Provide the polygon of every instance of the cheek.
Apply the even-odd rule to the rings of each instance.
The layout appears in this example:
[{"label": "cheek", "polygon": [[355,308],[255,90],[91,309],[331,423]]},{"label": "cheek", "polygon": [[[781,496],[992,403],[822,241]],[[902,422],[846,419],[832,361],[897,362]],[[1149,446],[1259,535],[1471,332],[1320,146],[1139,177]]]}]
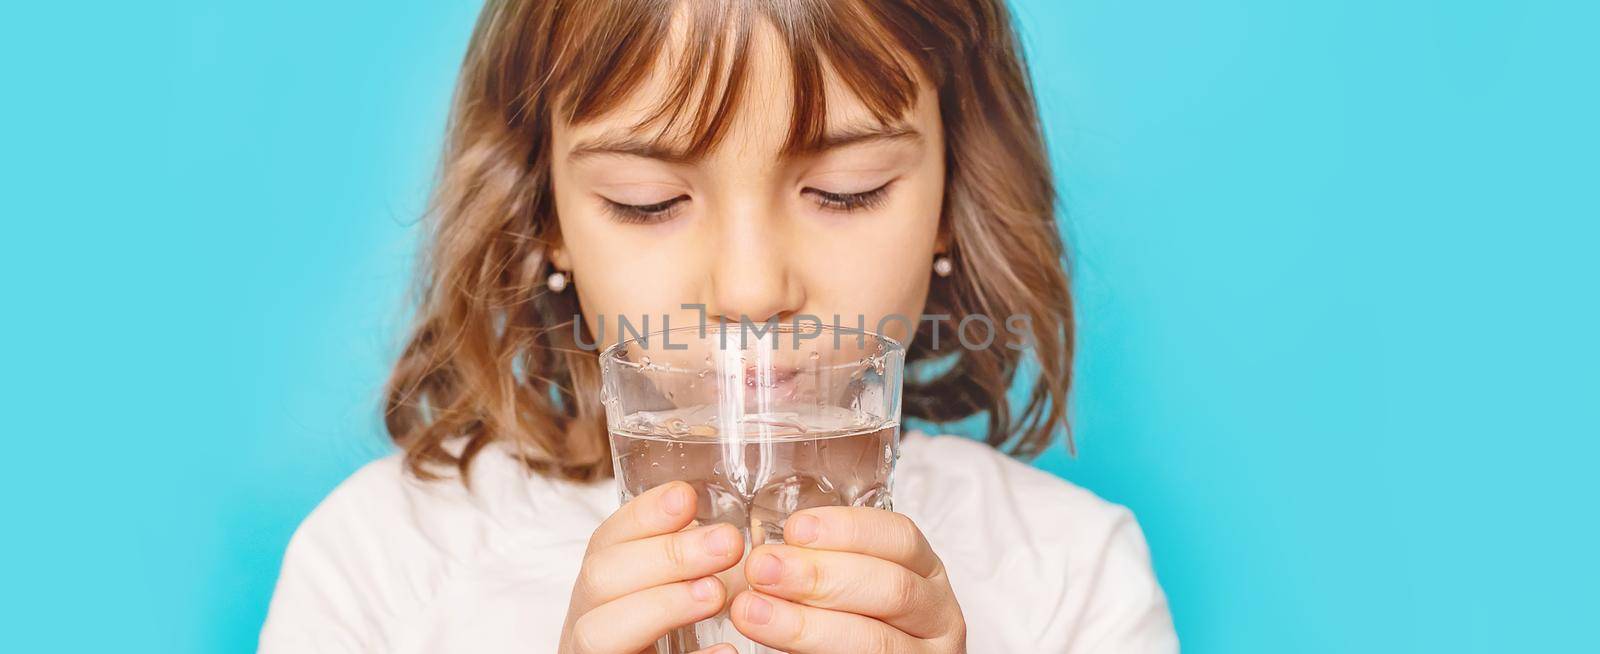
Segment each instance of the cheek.
[{"label": "cheek", "polygon": [[602,340],[609,342],[617,339],[620,320],[625,318],[633,328],[644,332],[662,329],[662,315],[672,314],[674,327],[687,323],[678,321],[677,315],[683,313],[679,305],[693,300],[681,266],[672,266],[670,256],[662,261],[665,247],[657,243],[648,254],[634,253],[631,257],[625,248],[598,251],[593,257],[575,258],[575,285],[584,315],[592,330],[602,322],[606,325]]},{"label": "cheek", "polygon": [[843,327],[860,327],[889,336],[907,344],[915,331],[926,303],[927,287],[926,280],[904,279],[895,284],[856,284],[835,300],[828,303],[830,308],[817,318],[829,324],[835,314],[839,316],[838,324]]},{"label": "cheek", "polygon": [[573,284],[593,339],[598,325],[604,324],[603,345],[617,339],[619,317],[625,316],[634,327],[657,330],[663,313],[675,313],[691,287],[684,266],[674,263],[688,260],[694,247],[683,238],[663,238],[665,232],[652,227],[618,225],[600,209],[570,198],[562,198],[558,192],[556,204],[561,226],[563,246],[569,254],[573,275]]},{"label": "cheek", "polygon": [[[810,296],[818,300],[819,309],[841,314],[843,322],[855,324],[855,315],[865,315],[867,329],[875,329],[878,319],[894,313],[915,320],[924,308],[928,291],[941,202],[937,188],[906,188],[905,192],[873,215],[845,216],[833,225],[814,223],[806,240],[816,248],[796,260],[796,265],[804,267],[803,275]],[[904,337],[908,334],[895,334],[896,328],[888,328],[891,336]]]}]

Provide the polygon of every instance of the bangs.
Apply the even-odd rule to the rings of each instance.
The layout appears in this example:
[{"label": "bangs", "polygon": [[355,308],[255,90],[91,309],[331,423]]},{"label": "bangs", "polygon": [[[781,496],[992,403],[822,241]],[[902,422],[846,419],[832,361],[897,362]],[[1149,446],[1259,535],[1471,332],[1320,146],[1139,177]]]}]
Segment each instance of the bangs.
[{"label": "bangs", "polygon": [[[552,51],[558,53],[547,93],[561,102],[553,110],[574,125],[611,113],[641,87],[659,65],[668,92],[634,128],[641,131],[657,125],[656,140],[676,144],[674,150],[689,158],[700,158],[717,146],[747,91],[753,35],[761,20],[774,27],[792,70],[792,119],[783,154],[813,153],[823,146],[827,119],[825,73],[831,70],[883,126],[905,117],[917,100],[916,76],[903,53],[925,54],[906,34],[887,28],[896,22],[882,13],[890,3],[867,0],[768,2],[757,0],[593,0],[568,4],[557,10],[554,24],[572,27],[555,31]],[[680,37],[673,32],[674,18],[682,21]]]}]

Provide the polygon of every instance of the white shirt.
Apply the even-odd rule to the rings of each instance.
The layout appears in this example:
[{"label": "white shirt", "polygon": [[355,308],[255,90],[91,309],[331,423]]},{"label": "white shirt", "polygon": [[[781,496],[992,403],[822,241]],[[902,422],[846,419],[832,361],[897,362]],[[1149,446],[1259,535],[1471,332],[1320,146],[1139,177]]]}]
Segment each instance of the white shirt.
[{"label": "white shirt", "polygon": [[[292,537],[259,643],[263,653],[423,652],[530,653],[556,650],[570,593],[590,533],[620,504],[613,480],[584,484],[553,480],[528,473],[499,446],[489,446],[475,459],[471,493],[455,478],[425,483],[405,473],[398,454],[370,463],[346,480],[314,510]],[[1153,573],[1143,534],[1130,511],[973,440],[956,436],[930,436],[911,429],[904,434],[892,489],[895,509],[914,520],[944,564],[968,627],[968,651],[974,653],[1176,653],[1178,645],[1165,597]]]}]

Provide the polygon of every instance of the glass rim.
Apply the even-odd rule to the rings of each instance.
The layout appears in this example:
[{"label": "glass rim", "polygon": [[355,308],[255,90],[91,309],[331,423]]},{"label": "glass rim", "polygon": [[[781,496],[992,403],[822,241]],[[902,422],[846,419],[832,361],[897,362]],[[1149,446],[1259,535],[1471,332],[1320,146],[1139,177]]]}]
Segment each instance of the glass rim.
[{"label": "glass rim", "polygon": [[[615,356],[617,352],[631,345],[673,333],[703,330],[707,333],[726,330],[730,326],[741,326],[745,323],[719,323],[675,327],[657,330],[619,341],[603,349],[598,356],[603,367],[609,363],[632,369],[646,369],[670,373],[699,372],[699,368],[684,368],[657,363],[648,364],[626,360]],[[885,353],[898,352],[904,353],[907,349],[899,340],[868,329],[819,324],[807,326],[820,332],[857,334],[875,339],[886,344]],[[814,370],[832,370],[857,366],[874,358],[867,356],[847,362],[806,368]],[[797,325],[774,325],[770,332],[795,333]]]}]

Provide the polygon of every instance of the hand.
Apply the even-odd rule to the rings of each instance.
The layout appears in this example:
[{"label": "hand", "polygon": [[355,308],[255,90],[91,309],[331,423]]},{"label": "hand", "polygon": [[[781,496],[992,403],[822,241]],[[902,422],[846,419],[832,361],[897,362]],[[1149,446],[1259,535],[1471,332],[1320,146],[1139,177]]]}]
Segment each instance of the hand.
[{"label": "hand", "polygon": [[786,520],[783,545],[764,544],[752,550],[743,568],[751,589],[737,595],[731,613],[735,627],[752,640],[792,654],[855,654],[902,653],[957,654],[965,652],[966,625],[942,564],[914,523],[903,515],[879,509],[858,507],[820,507],[795,513]]},{"label": "hand", "polygon": [[[558,650],[564,654],[635,654],[649,648],[668,631],[718,614],[725,605],[727,590],[714,575],[737,564],[743,552],[742,534],[732,525],[720,524],[685,529],[695,517],[696,497],[691,485],[681,482],[670,482],[639,495],[608,517],[591,536],[571,599]],[[731,647],[721,645],[702,652],[732,652]]]}]

